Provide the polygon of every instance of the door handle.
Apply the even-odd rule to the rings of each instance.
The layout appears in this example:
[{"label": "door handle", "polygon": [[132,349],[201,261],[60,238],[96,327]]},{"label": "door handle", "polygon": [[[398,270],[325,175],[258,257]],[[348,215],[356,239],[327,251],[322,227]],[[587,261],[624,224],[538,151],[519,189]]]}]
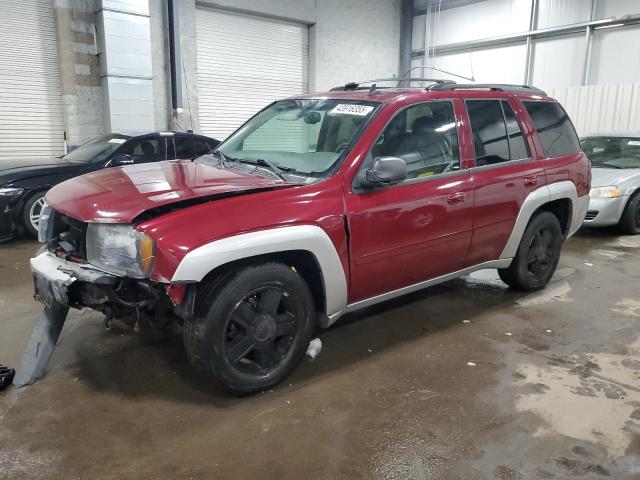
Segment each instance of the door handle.
[{"label": "door handle", "polygon": [[538,183],[538,179],[537,175],[532,175],[524,178],[524,185],[527,187],[533,187],[537,185]]},{"label": "door handle", "polygon": [[451,193],[448,197],[447,202],[451,205],[462,203],[466,200],[466,193],[464,192],[453,192],[455,193]]}]

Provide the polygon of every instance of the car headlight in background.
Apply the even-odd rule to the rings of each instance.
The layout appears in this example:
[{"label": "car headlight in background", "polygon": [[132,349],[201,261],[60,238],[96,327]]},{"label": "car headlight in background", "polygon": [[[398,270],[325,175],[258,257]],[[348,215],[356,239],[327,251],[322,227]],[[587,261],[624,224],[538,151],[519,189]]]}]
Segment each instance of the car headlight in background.
[{"label": "car headlight in background", "polygon": [[595,187],[591,189],[590,194],[591,197],[600,198],[618,198],[621,194],[619,187],[615,186],[605,186],[603,187]]},{"label": "car headlight in background", "polygon": [[154,258],[154,242],[151,237],[129,225],[109,224],[90,223],[87,230],[86,242],[87,248],[87,260],[91,264],[110,273],[117,275],[138,278],[144,278],[148,277]]},{"label": "car headlight in background", "polygon": [[20,188],[2,187],[4,188],[0,188],[0,195],[3,196],[18,196],[22,194],[24,190],[24,189]]}]

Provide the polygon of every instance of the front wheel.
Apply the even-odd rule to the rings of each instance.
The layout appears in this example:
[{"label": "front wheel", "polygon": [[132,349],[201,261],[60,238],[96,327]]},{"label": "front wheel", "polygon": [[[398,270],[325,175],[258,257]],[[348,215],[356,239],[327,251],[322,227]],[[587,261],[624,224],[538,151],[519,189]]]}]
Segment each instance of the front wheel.
[{"label": "front wheel", "polygon": [[22,215],[23,224],[25,231],[29,237],[37,239],[38,235],[39,215],[45,203],[45,197],[46,191],[41,191],[35,193],[28,198],[23,208]]},{"label": "front wheel", "polygon": [[619,225],[624,232],[629,234],[636,235],[640,234],[640,192],[636,192],[629,200],[626,205],[622,216]]},{"label": "front wheel", "polygon": [[193,366],[207,375],[217,384],[233,394],[246,395],[258,392],[274,386],[288,376],[302,360],[314,330],[314,302],[307,283],[295,270],[281,263],[268,263],[239,269],[199,289],[195,317],[185,323],[184,343],[187,354]]},{"label": "front wheel", "polygon": [[516,254],[511,264],[508,268],[498,270],[501,280],[514,289],[524,291],[538,290],[545,287],[555,272],[560,256],[563,238],[560,224],[556,216],[549,212],[541,212],[531,220],[524,233]]}]

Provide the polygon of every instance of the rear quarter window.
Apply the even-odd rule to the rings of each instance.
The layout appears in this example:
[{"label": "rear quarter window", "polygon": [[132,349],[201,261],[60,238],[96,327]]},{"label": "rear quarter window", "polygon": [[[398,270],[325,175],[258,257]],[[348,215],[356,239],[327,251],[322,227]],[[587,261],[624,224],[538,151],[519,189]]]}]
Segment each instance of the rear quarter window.
[{"label": "rear quarter window", "polygon": [[575,153],[580,151],[580,145],[578,137],[569,117],[565,110],[557,102],[541,101],[523,101],[522,103],[532,119],[543,147],[544,153],[546,157],[557,157]]}]

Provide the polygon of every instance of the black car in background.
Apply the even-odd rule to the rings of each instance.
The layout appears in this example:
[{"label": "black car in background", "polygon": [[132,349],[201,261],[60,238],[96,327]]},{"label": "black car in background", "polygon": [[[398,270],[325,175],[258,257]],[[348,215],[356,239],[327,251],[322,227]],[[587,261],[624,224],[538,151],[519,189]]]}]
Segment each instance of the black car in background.
[{"label": "black car in background", "polygon": [[57,158],[44,159],[18,158],[0,163],[0,241],[10,240],[19,230],[36,239],[40,211],[44,202],[45,192],[55,185],[73,177],[108,167],[128,164],[152,162],[171,159],[185,159],[198,157],[216,148],[220,141],[205,136],[182,132],[156,132],[134,137],[118,134],[110,134],[89,141],[64,156]]}]

